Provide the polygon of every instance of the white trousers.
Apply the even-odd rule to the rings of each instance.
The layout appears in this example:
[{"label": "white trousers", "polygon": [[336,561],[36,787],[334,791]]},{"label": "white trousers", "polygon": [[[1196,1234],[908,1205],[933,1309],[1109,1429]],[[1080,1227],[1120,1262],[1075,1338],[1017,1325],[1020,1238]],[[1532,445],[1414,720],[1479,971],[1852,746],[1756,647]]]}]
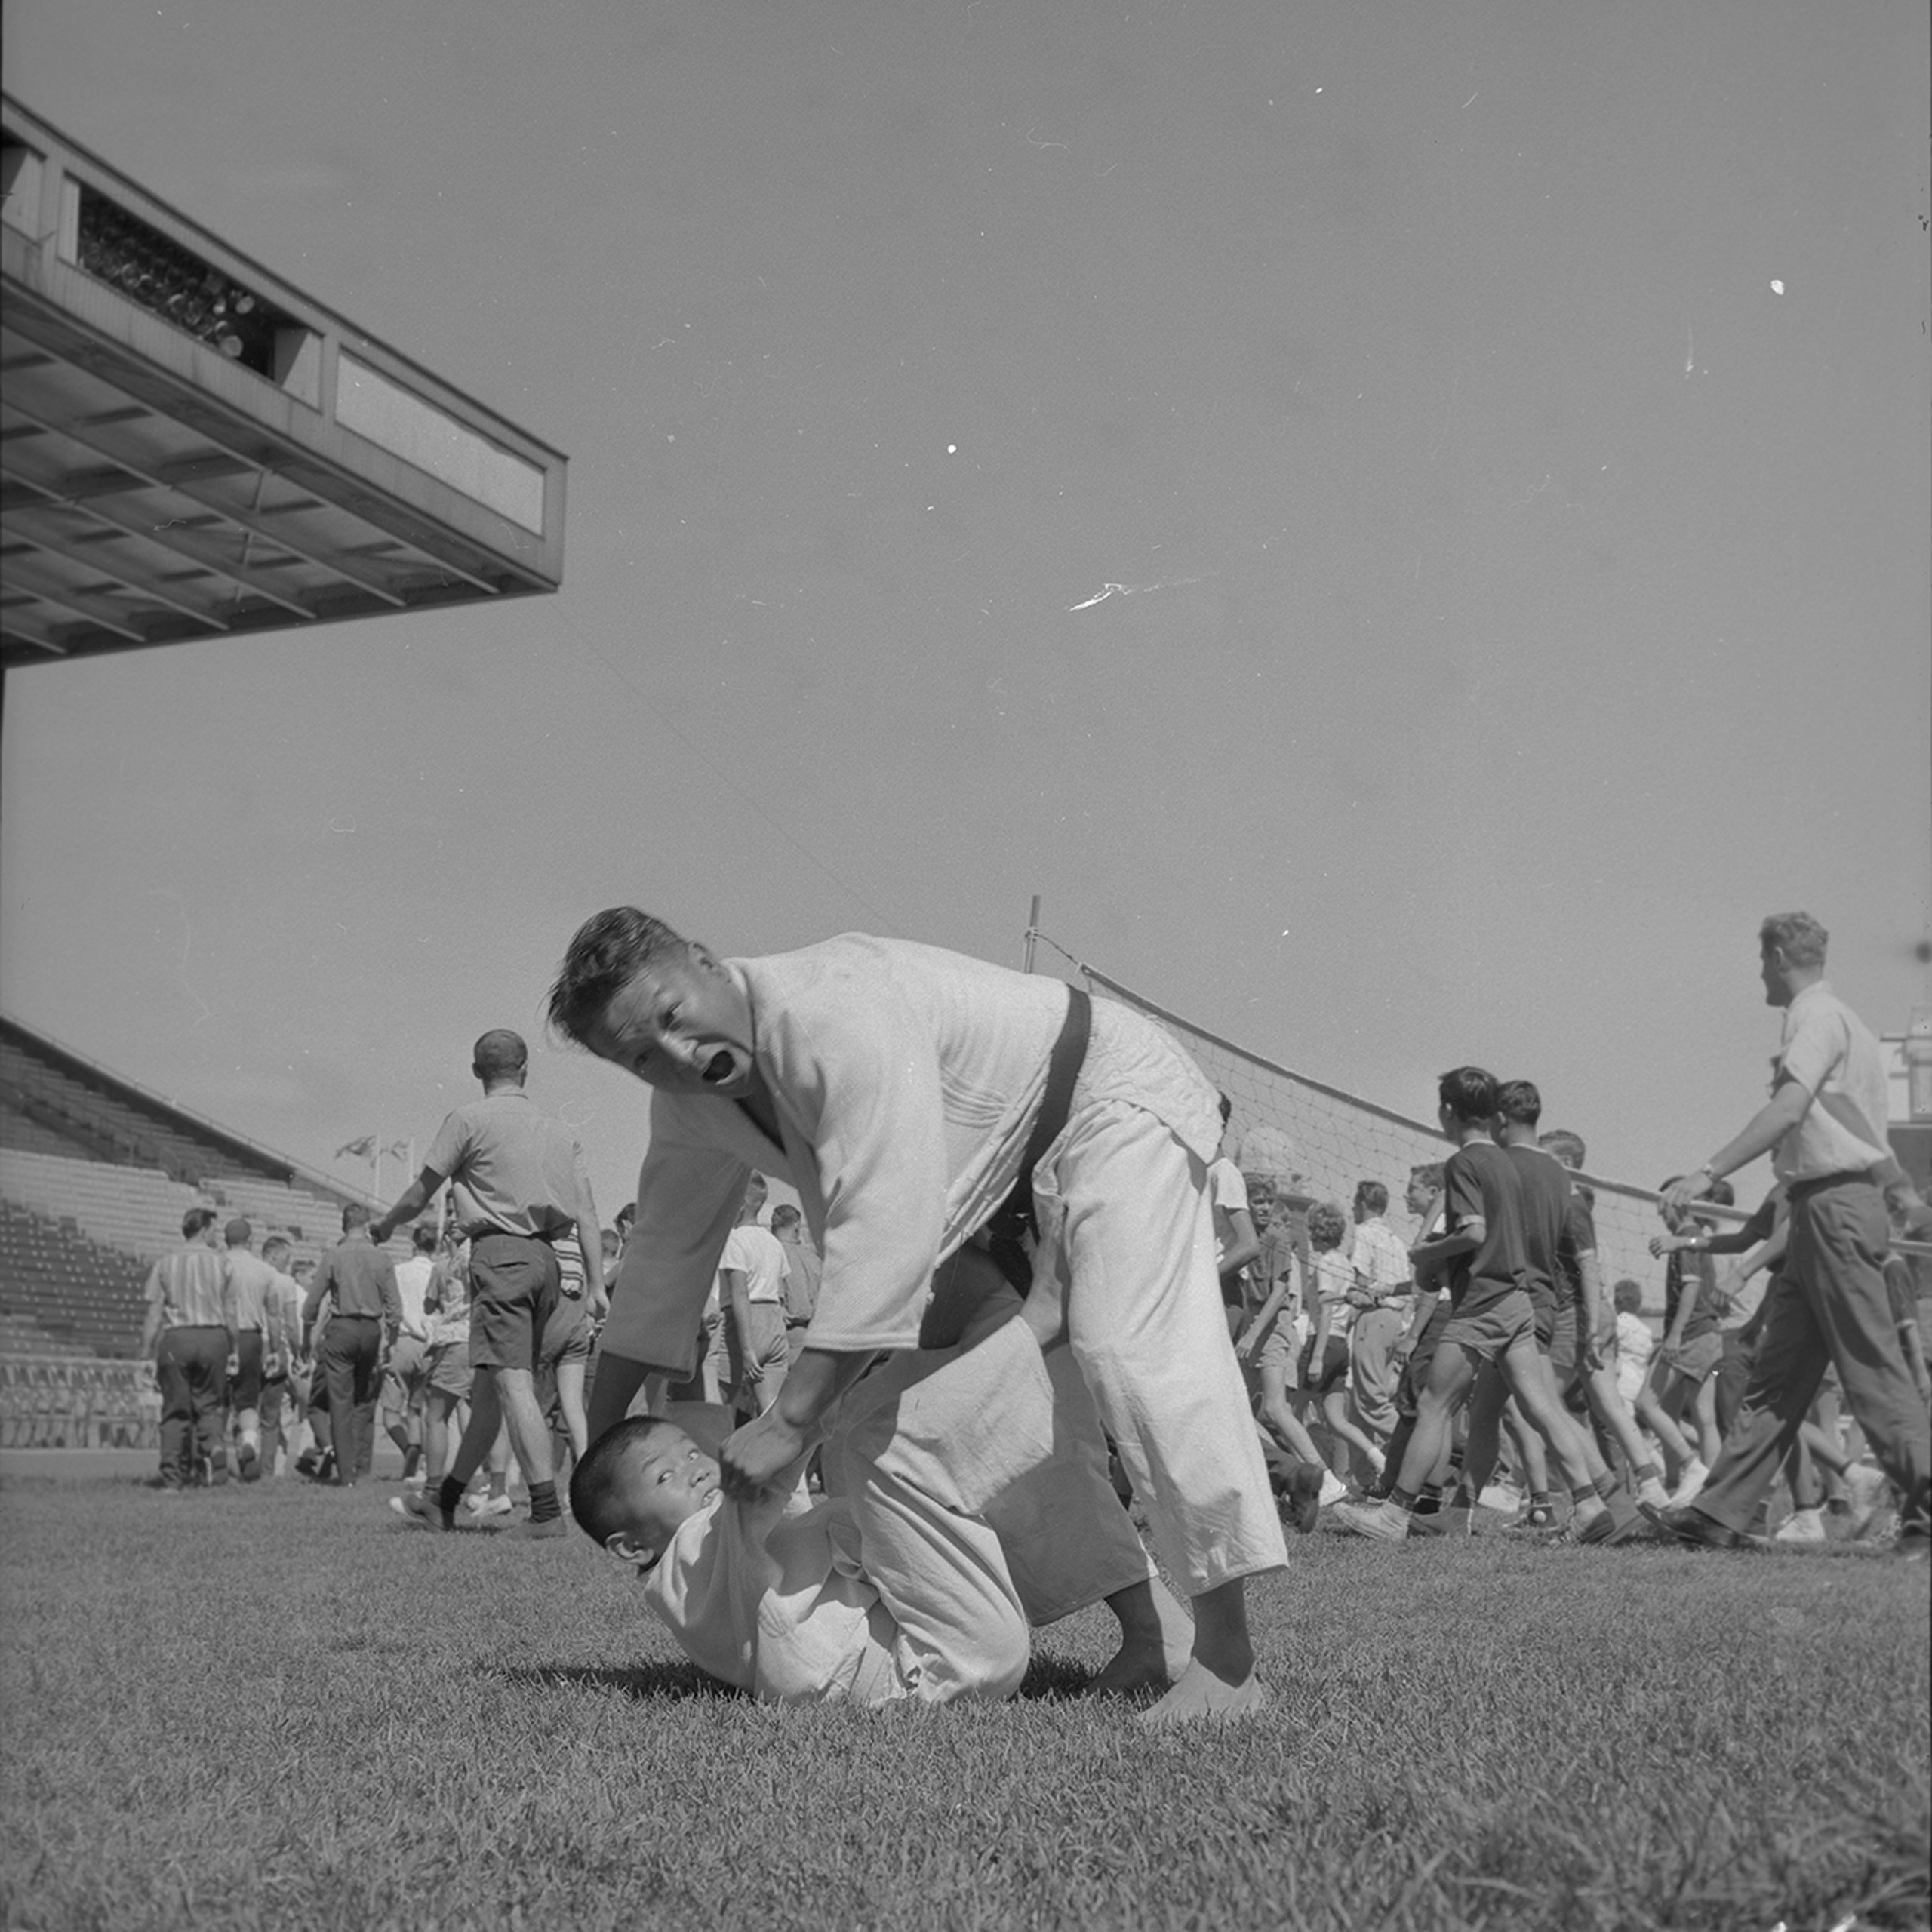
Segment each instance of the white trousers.
[{"label": "white trousers", "polygon": [[[1023,1678],[1030,1651],[1029,1626],[1048,1623],[1152,1577],[1152,1567],[1106,1477],[1104,1446],[1080,1377],[1065,1349],[1044,1358],[1023,1324],[1012,1321],[965,1350],[900,1354],[864,1380],[847,1400],[824,1452],[827,1489],[844,1503],[851,1534],[834,1567],[869,1585],[878,1599],[863,1628],[823,1618],[816,1604],[786,1632],[761,1620],[760,1677],[768,1695],[811,1695],[786,1654],[804,1661],[820,1631],[843,1627],[851,1653],[832,1668],[822,1654],[810,1666],[826,1694],[873,1705],[907,1697],[928,1702],[1010,1696]],[[843,1578],[827,1577],[827,1593],[844,1598]]]},{"label": "white trousers", "polygon": [[1035,1171],[1034,1192],[1044,1207],[1064,1211],[1060,1235],[1072,1354],[1149,1521],[1161,1564],[1180,1589],[1195,1596],[1245,1576],[1286,1567],[1286,1547],[1221,1302],[1204,1166],[1157,1116],[1122,1101],[1103,1100],[1079,1108]]}]

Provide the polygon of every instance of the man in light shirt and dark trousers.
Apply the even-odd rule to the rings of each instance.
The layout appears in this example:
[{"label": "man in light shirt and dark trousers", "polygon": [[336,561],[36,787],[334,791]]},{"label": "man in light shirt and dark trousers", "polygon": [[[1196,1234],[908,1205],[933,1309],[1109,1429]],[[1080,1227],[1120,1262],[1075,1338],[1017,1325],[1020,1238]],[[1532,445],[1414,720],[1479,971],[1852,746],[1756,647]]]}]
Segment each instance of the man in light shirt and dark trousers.
[{"label": "man in light shirt and dark trousers", "polygon": [[1666,1191],[1665,1206],[1680,1212],[1712,1183],[1769,1152],[1790,1202],[1790,1238],[1783,1269],[1767,1293],[1755,1366],[1734,1426],[1694,1504],[1661,1512],[1660,1520],[1682,1541],[1719,1548],[1743,1543],[1762,1498],[1799,1433],[1828,1364],[1836,1364],[1844,1398],[1901,1501],[1899,1555],[1923,1561],[1932,1533],[1932,1429],[1901,1352],[1882,1272],[1890,1243],[1886,1196],[1894,1198],[1918,1228],[1926,1211],[1891,1153],[1886,1137],[1887,1076],[1879,1043],[1823,978],[1827,934],[1807,913],[1770,916],[1760,928],[1761,975],[1767,1003],[1786,1011],[1770,1100],[1723,1149]]},{"label": "man in light shirt and dark trousers", "polygon": [[145,1285],[148,1307],[140,1342],[140,1355],[153,1358],[162,1403],[160,1470],[155,1487],[177,1491],[194,1481],[198,1457],[212,1486],[226,1481],[226,1433],[229,1387],[228,1362],[235,1341],[233,1300],[223,1260],[209,1244],[209,1232],[217,1217],[215,1208],[198,1206],[187,1211],[182,1221],[183,1245],[156,1261]]}]

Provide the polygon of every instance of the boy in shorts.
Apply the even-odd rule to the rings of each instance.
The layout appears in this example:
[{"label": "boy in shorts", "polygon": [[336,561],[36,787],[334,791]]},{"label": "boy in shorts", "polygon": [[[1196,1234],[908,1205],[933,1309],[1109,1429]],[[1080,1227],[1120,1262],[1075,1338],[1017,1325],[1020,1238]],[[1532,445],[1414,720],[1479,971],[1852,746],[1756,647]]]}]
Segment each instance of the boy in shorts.
[{"label": "boy in shorts", "polygon": [[1390,1496],[1378,1506],[1340,1504],[1332,1514],[1345,1530],[1377,1540],[1403,1541],[1421,1487],[1434,1474],[1449,1443],[1455,1417],[1467,1403],[1481,1367],[1493,1361],[1528,1420],[1558,1447],[1567,1477],[1582,1490],[1575,1518],[1580,1531],[1606,1512],[1572,1445],[1538,1355],[1524,1247],[1524,1208],[1517,1164],[1491,1137],[1490,1128],[1497,1109],[1498,1082],[1484,1069],[1465,1066],[1442,1075],[1438,1088],[1438,1124],[1457,1148],[1444,1166],[1446,1232],[1411,1253],[1419,1284],[1446,1272],[1451,1309],[1420,1394],[1414,1428]]},{"label": "boy in shorts", "polygon": [[626,1418],[599,1438],[572,1478],[571,1512],[586,1531],[621,1560],[641,1566],[648,1604],[690,1657],[712,1676],[768,1702],[884,1703],[1010,1697],[1023,1678],[1029,1654],[1029,1629],[1105,1598],[1121,1620],[1122,1651],[1091,1687],[1125,1692],[1163,1684],[1186,1669],[1192,1634],[1186,1619],[1161,1587],[1095,1455],[1075,1472],[1046,1456],[1060,1405],[1088,1399],[1067,1351],[1050,1348],[1063,1328],[1063,1300],[1038,1290],[1023,1309],[1003,1284],[983,1306],[957,1349],[895,1355],[845,1396],[823,1448],[827,1494],[808,1502],[796,1487],[804,1456],[749,1501],[726,1498],[719,1485],[717,1453],[734,1421],[721,1405],[678,1404],[671,1416]]}]

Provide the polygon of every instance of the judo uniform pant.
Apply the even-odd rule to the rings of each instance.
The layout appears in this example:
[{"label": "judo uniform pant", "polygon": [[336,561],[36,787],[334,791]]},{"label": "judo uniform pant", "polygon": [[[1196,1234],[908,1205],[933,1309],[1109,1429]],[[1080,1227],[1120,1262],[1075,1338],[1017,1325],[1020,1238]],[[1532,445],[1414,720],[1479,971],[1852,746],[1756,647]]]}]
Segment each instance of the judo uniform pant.
[{"label": "judo uniform pant", "polygon": [[1077,1367],[1064,1347],[1042,1358],[1029,1332],[1017,1320],[959,1352],[909,1352],[894,1358],[848,1395],[824,1452],[828,1492],[844,1500],[854,1540],[847,1557],[879,1598],[855,1660],[787,1659],[771,1629],[761,1629],[761,1691],[790,1700],[821,1694],[828,1678],[859,1703],[1007,1697],[1019,1687],[1029,1662],[1031,1626],[1052,1622],[1151,1577],[1152,1565],[1108,1480],[1104,1440]]},{"label": "judo uniform pant", "polygon": [[1117,1100],[1080,1106],[1033,1172],[1035,1201],[1063,1210],[1059,1263],[1069,1283],[1069,1346],[1103,1428],[1114,1438],[1124,1472],[1146,1512],[1161,1564],[1180,1589],[1192,1597],[1248,1575],[1286,1567],[1285,1543],[1220,1297],[1205,1168],[1158,1117]]},{"label": "judo uniform pant", "polygon": [[1835,1364],[1844,1400],[1902,1499],[1901,1529],[1921,1536],[1932,1531],[1932,1470],[1927,1413],[1904,1361],[1882,1270],[1890,1241],[1886,1214],[1878,1189],[1861,1177],[1792,1189],[1789,1240],[1783,1267],[1764,1297],[1762,1327],[1748,1386],[1733,1429],[1694,1506],[1701,1513],[1737,1531],[1746,1531],[1807,1416],[1829,1364]]}]

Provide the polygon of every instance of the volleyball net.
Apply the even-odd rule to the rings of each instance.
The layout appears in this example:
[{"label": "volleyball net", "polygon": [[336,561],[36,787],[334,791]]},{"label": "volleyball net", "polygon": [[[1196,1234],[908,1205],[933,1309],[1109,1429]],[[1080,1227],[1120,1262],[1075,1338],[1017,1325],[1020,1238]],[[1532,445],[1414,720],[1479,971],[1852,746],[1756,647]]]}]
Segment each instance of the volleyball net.
[{"label": "volleyball net", "polygon": [[[1303,1075],[1204,1029],[1081,960],[1036,928],[1027,935],[1059,955],[1095,996],[1114,999],[1150,1017],[1181,1041],[1208,1078],[1232,1103],[1226,1146],[1243,1173],[1266,1174],[1287,1192],[1338,1204],[1346,1214],[1360,1181],[1376,1180],[1388,1189],[1391,1225],[1404,1230],[1403,1195],[1412,1168],[1444,1161],[1451,1149],[1435,1126]],[[1654,1313],[1662,1305],[1664,1264],[1648,1254],[1647,1241],[1663,1229],[1656,1211],[1657,1192],[1585,1171],[1577,1175],[1593,1189],[1598,1257],[1605,1289],[1627,1276],[1644,1287],[1645,1310]],[[1541,1124],[1545,1130],[1570,1124],[1552,1118]]]}]

